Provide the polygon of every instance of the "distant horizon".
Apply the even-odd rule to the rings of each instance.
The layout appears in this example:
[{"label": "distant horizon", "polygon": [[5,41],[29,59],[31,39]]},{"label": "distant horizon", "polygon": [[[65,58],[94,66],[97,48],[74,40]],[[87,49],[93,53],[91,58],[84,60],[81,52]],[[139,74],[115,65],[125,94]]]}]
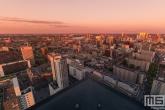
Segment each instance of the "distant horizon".
[{"label": "distant horizon", "polygon": [[69,1],[63,0],[48,0],[50,1],[42,0],[22,0],[24,1],[16,0],[2,0],[0,6],[0,33],[2,34],[7,33],[5,34],[30,33],[118,33],[122,32],[127,33],[137,33],[141,32],[156,33],[165,33],[165,16],[164,12],[165,8],[165,0],[142,0],[144,1],[138,0],[135,1],[131,0],[106,0],[102,1],[98,0],[89,0],[84,1],[74,0]]},{"label": "distant horizon", "polygon": [[[121,33],[0,33],[0,35],[17,35],[26,34],[24,35],[28,34],[26,35],[35,34],[101,34],[99,35],[104,34],[123,34]],[[158,34],[165,35],[165,31],[164,33],[151,33],[145,32],[143,33],[148,33],[149,35],[152,34]],[[137,34],[142,33],[144,32],[141,32],[137,33],[123,33],[126,34]]]}]

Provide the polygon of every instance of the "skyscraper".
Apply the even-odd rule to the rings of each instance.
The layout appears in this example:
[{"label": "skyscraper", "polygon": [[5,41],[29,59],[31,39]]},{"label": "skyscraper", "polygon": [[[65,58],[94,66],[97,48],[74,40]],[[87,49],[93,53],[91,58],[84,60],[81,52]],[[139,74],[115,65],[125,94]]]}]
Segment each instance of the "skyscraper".
[{"label": "skyscraper", "polygon": [[81,51],[81,47],[82,46],[78,45],[77,50],[78,53],[82,52]]},{"label": "skyscraper", "polygon": [[122,37],[124,37],[124,33],[122,31]]},{"label": "skyscraper", "polygon": [[61,55],[52,53],[53,54],[49,54],[48,57],[51,63],[52,72],[53,76],[53,80],[56,81],[57,81],[58,85],[60,88],[64,88],[68,86],[69,84],[68,79],[68,75],[67,64],[66,59],[63,59]]},{"label": "skyscraper", "polygon": [[32,87],[26,84],[25,85],[19,84],[23,82],[19,81],[18,81],[17,77],[16,77],[12,79],[12,85],[8,88],[6,88],[4,89],[5,93],[3,97],[3,103],[5,110],[24,110],[34,105],[35,103],[34,95],[33,94]]}]

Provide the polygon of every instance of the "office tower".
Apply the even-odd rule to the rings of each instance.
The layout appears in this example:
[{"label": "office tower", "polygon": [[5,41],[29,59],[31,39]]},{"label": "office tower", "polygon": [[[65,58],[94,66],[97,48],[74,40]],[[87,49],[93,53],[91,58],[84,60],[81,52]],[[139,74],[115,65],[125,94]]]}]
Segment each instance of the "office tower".
[{"label": "office tower", "polygon": [[148,38],[148,33],[144,32],[141,32],[138,36],[137,34],[137,39],[144,39]]},{"label": "office tower", "polygon": [[23,46],[25,47],[21,47],[21,49],[22,55],[24,60],[30,60],[30,61],[32,65],[36,62],[34,62],[34,57],[33,50],[31,46]]},{"label": "office tower", "polygon": [[41,47],[41,51],[44,58],[47,58],[48,48],[47,47],[43,47],[42,49]]},{"label": "office tower", "polygon": [[66,59],[63,59],[61,55],[52,53],[53,54],[49,54],[48,57],[51,63],[52,72],[53,76],[53,80],[56,81],[57,81],[58,85],[60,88],[64,88],[68,86],[69,85],[68,78],[68,72]]},{"label": "office tower", "polygon": [[122,37],[124,37],[124,33],[122,31]]}]

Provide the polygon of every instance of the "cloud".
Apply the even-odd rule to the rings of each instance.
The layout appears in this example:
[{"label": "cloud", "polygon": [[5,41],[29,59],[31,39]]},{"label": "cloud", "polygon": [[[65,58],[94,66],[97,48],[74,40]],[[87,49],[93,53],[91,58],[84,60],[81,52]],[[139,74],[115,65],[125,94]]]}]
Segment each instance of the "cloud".
[{"label": "cloud", "polygon": [[87,27],[78,26],[68,25],[65,23],[61,21],[53,21],[39,20],[29,20],[20,18],[12,17],[6,17],[0,16],[0,20],[3,21],[7,21],[16,22],[21,23],[19,22],[26,23],[39,24],[36,26],[38,26],[42,27],[47,26],[55,28],[69,28],[74,27],[77,28],[75,27],[80,28],[85,28]]},{"label": "cloud", "polygon": [[66,24],[64,22],[58,21],[51,21],[37,20],[29,20],[20,18],[12,17],[0,17],[1,22],[2,21],[6,21],[19,22],[27,23],[40,24]]},{"label": "cloud", "polygon": [[85,28],[87,27],[78,26],[66,25],[50,25],[51,27],[60,28],[67,28],[76,27],[79,28],[77,27],[81,28]]}]

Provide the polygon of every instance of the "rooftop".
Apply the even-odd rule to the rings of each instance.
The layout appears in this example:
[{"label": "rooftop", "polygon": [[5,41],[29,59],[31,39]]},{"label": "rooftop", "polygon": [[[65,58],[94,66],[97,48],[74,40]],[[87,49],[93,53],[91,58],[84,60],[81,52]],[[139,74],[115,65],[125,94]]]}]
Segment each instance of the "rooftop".
[{"label": "rooftop", "polygon": [[36,68],[32,67],[31,68],[27,68],[33,73],[33,76],[37,75],[37,76],[41,74]]},{"label": "rooftop", "polygon": [[4,97],[4,102],[17,97],[14,90],[13,86],[7,89],[4,89],[4,96],[3,99]]},{"label": "rooftop", "polygon": [[31,83],[26,72],[24,73],[22,73],[17,76],[18,80],[18,83],[21,91],[26,89],[31,86]]},{"label": "rooftop", "polygon": [[33,95],[34,93],[35,103],[37,103],[45,99],[50,96],[49,88],[47,87],[43,87],[45,88],[41,88],[41,89],[34,92]]},{"label": "rooftop", "polygon": [[142,71],[129,68],[122,65],[115,65],[115,67],[121,68],[126,70],[139,73],[144,74]]},{"label": "rooftop", "polygon": [[57,53],[50,53],[48,54],[50,57],[57,58],[61,58],[61,55]]},{"label": "rooftop", "polygon": [[57,82],[54,82],[49,84],[54,90],[58,88],[58,86]]},{"label": "rooftop", "polygon": [[72,61],[70,65],[75,68],[79,70],[83,70],[84,68],[84,66],[80,63],[76,61]]},{"label": "rooftop", "polygon": [[145,108],[143,104],[128,96],[127,96],[120,92],[102,83],[97,80],[90,77],[86,77],[86,78],[59,92],[48,98],[44,100],[29,108],[27,109],[30,110],[47,110],[45,109],[52,110],[56,109],[61,110],[74,110],[77,106],[78,108],[78,110],[95,110],[99,109],[104,110],[143,110],[150,109],[146,107]]}]

